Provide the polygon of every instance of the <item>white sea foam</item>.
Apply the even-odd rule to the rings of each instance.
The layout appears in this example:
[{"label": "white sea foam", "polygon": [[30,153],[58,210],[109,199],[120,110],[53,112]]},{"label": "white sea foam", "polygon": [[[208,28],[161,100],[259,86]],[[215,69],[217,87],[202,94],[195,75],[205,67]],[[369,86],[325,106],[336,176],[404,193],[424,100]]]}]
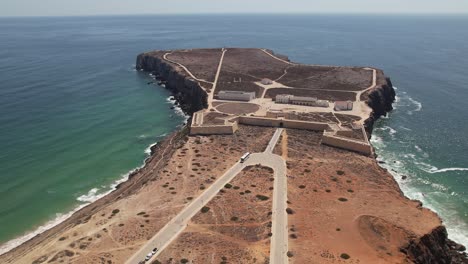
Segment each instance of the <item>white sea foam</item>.
[{"label": "white sea foam", "polygon": [[434,173],[439,173],[451,171],[468,171],[468,168],[447,168],[439,169],[435,167],[433,167],[430,169],[426,171],[433,174]]},{"label": "white sea foam", "polygon": [[409,102],[417,108],[410,110],[409,110],[406,112],[410,115],[412,115],[414,111],[415,112],[421,111],[422,107],[422,103],[413,99],[414,98],[408,97]]},{"label": "white sea foam", "polygon": [[151,153],[151,148],[159,143],[155,143],[150,145],[145,149],[145,151],[144,152],[148,155],[152,154]]},{"label": "white sea foam", "polygon": [[[56,226],[66,220],[70,217],[76,212],[88,205],[111,193],[120,184],[128,180],[130,174],[134,173],[137,170],[142,168],[146,163],[146,159],[142,165],[131,170],[127,173],[123,174],[119,179],[115,181],[109,186],[105,186],[102,188],[108,191],[102,192],[98,192],[103,189],[95,188],[91,189],[88,193],[80,196],[76,199],[83,204],[81,204],[71,211],[67,213],[61,214],[56,214],[55,218],[40,226],[31,232],[25,233],[24,235],[9,241],[1,245],[0,246],[0,255],[5,253],[17,247],[36,236]],[[147,149],[149,149],[158,143],[155,143],[150,145]],[[164,136],[168,134],[165,133],[159,136]],[[145,153],[150,154],[150,150],[148,153],[145,149]]]},{"label": "white sea foam", "polygon": [[98,188],[92,188],[87,194],[79,196],[77,199],[77,200],[81,202],[85,202],[85,203],[94,201],[99,190]]},{"label": "white sea foam", "polygon": [[6,253],[7,252],[18,246],[31,239],[37,235],[42,233],[54,227],[67,219],[74,213],[87,205],[88,204],[84,204],[77,207],[77,208],[70,212],[65,214],[56,214],[56,217],[52,220],[51,220],[35,229],[35,230],[15,239],[9,241],[5,243],[0,246],[0,254]]},{"label": "white sea foam", "polygon": [[174,110],[176,114],[182,117],[184,117],[184,122],[186,122],[190,117],[190,116],[185,114],[181,107],[175,105],[175,101],[170,99],[172,96],[168,97],[167,96],[166,100],[168,103],[173,105],[174,106]]}]

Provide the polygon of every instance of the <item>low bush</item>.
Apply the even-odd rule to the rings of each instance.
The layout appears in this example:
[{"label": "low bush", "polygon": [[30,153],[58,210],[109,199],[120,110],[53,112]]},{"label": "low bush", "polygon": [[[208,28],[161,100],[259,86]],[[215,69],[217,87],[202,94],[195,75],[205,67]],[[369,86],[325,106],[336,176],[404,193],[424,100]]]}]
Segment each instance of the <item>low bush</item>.
[{"label": "low bush", "polygon": [[348,255],[349,254],[343,253],[339,256],[343,259],[348,259],[351,257]]},{"label": "low bush", "polygon": [[206,213],[211,209],[209,207],[205,206],[203,207],[202,207],[201,211],[202,213]]},{"label": "low bush", "polygon": [[344,202],[348,201],[348,199],[341,197],[337,199],[340,200],[338,201]]},{"label": "low bush", "polygon": [[262,195],[258,194],[257,196],[256,194],[256,198],[258,198],[260,200],[264,201],[269,199],[269,197]]}]

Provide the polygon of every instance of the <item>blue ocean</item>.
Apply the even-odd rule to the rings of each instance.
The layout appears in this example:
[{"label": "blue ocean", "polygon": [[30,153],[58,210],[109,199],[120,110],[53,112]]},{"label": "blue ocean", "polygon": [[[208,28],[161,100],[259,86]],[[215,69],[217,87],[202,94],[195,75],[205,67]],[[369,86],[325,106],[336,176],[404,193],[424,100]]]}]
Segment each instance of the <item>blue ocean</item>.
[{"label": "blue ocean", "polygon": [[149,50],[218,47],[264,47],[286,55],[293,61],[314,64],[372,66],[383,69],[397,89],[395,109],[389,116],[378,121],[372,139],[382,165],[392,173],[407,197],[421,200],[425,206],[439,213],[448,229],[450,238],[468,246],[468,115],[466,104],[468,100],[468,16],[406,16],[312,15],[198,15],[11,18],[0,18],[0,227],[0,253],[59,222],[76,210],[106,194],[119,182],[125,180],[130,171],[142,165],[150,146],[177,129],[187,120],[178,108],[172,109],[168,91],[153,84],[149,75],[134,70],[136,54]]}]

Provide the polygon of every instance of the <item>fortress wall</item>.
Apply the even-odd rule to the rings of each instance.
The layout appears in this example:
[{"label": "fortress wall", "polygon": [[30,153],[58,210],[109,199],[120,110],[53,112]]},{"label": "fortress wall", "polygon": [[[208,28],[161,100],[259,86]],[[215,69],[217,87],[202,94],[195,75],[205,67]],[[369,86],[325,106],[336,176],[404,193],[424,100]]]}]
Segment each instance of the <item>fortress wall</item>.
[{"label": "fortress wall", "polygon": [[260,126],[279,127],[281,126],[287,128],[302,129],[309,130],[322,131],[328,128],[328,123],[313,122],[294,120],[274,119],[270,118],[256,117],[248,117],[240,116],[239,119],[239,123],[243,124]]},{"label": "fortress wall", "polygon": [[327,135],[325,132],[322,138],[322,144],[325,144],[331,146],[348,150],[354,151],[365,154],[366,155],[371,155],[372,153],[372,149],[371,145],[365,143],[352,140],[338,137],[330,135]]},{"label": "fortress wall", "polygon": [[283,126],[289,128],[304,129],[308,130],[321,131],[325,130],[328,128],[328,124],[327,123],[315,122],[302,121],[290,120],[283,120]]},{"label": "fortress wall", "polygon": [[190,135],[204,135],[223,134],[232,134],[236,131],[237,131],[238,127],[237,123],[236,123],[229,125],[209,126],[194,126],[190,127]]}]

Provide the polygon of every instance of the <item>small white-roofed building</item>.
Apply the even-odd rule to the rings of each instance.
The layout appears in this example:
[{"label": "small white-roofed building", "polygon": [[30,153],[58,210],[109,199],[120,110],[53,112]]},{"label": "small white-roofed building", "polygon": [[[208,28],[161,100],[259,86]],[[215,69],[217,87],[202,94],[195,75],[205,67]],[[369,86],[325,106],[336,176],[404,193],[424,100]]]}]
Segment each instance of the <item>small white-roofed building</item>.
[{"label": "small white-roofed building", "polygon": [[252,100],[256,98],[255,92],[235,91],[220,91],[218,94],[218,99],[224,100],[243,101],[248,101]]},{"label": "small white-roofed building", "polygon": [[334,110],[337,111],[349,111],[353,109],[353,102],[351,101],[336,101],[334,106]]}]

